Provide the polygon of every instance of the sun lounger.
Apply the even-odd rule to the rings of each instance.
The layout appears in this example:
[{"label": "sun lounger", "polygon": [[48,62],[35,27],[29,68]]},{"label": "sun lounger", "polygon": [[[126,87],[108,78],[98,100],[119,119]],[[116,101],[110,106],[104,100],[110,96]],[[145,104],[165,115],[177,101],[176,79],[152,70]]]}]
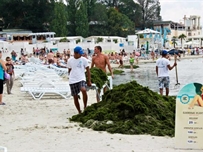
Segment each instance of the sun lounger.
[{"label": "sun lounger", "polygon": [[26,92],[30,94],[35,100],[38,99],[40,100],[46,93],[46,95],[51,94],[57,94],[61,96],[65,99],[69,98],[71,94],[70,88],[68,84],[61,83],[61,84],[45,82],[40,84],[26,85],[22,87],[21,86],[21,91],[24,92]]},{"label": "sun lounger", "polygon": [[2,146],[0,146],[0,151],[3,150],[3,152],[7,152],[7,148]]},{"label": "sun lounger", "polygon": [[[102,99],[102,95],[104,94],[103,89],[106,88],[110,90],[113,89],[113,84],[112,77],[110,76],[108,76],[108,81],[103,85],[101,89],[99,89],[96,85],[96,84],[93,83],[92,86],[87,88],[87,90],[91,89],[96,90],[96,94],[99,98],[101,102]],[[99,91],[100,90],[100,93]]]}]

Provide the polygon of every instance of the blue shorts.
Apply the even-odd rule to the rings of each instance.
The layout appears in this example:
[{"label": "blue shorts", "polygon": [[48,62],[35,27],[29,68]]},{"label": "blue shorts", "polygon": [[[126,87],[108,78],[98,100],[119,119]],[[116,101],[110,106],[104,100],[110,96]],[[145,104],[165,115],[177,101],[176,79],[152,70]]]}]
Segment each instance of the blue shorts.
[{"label": "blue shorts", "polygon": [[87,86],[85,81],[81,81],[73,84],[70,84],[71,94],[73,96],[78,95],[80,92],[81,88],[86,88],[86,86]]},{"label": "blue shorts", "polygon": [[168,77],[159,77],[158,79],[159,83],[159,87],[160,89],[166,87],[164,88],[169,88],[170,80],[170,78]]}]

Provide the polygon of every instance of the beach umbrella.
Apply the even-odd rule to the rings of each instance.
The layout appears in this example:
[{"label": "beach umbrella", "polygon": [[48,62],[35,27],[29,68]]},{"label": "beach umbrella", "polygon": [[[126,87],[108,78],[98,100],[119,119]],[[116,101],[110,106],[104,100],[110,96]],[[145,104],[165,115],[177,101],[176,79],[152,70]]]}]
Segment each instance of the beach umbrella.
[{"label": "beach umbrella", "polygon": [[153,30],[149,29],[145,29],[145,30],[137,32],[136,34],[140,35],[141,34],[151,34],[149,33],[153,34],[155,34],[158,33],[156,34],[160,33],[160,32]]}]

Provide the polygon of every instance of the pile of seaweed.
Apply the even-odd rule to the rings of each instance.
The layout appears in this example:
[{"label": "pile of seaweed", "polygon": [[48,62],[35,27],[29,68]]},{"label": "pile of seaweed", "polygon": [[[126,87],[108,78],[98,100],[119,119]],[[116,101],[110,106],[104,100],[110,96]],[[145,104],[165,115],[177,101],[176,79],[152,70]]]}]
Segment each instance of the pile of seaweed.
[{"label": "pile of seaweed", "polygon": [[105,72],[104,72],[100,69],[95,67],[90,69],[91,77],[91,82],[96,84],[96,86],[100,89],[101,89],[103,85],[107,82],[108,78]]},{"label": "pile of seaweed", "polygon": [[102,98],[101,102],[93,104],[85,109],[83,113],[74,116],[70,119],[71,121],[82,122],[81,126],[87,127],[99,131],[106,131],[111,133],[134,134],[149,134],[157,136],[174,136],[175,120],[175,97],[170,97],[162,96],[155,92],[151,91],[148,87],[144,87],[139,84],[135,81],[133,81],[126,84],[122,84],[115,87],[111,90],[107,91]]}]

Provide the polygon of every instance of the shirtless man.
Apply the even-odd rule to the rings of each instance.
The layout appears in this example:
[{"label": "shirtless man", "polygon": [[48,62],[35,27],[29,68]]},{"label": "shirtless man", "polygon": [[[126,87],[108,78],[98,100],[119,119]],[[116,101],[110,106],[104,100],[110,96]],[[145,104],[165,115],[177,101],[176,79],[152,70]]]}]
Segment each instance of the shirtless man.
[{"label": "shirtless man", "polygon": [[53,60],[54,56],[54,54],[51,49],[50,51],[47,55],[47,59],[49,64],[51,64]]},{"label": "shirtless man", "polygon": [[[102,50],[101,46],[95,46],[94,50],[94,54],[96,54],[92,59],[92,61],[91,68],[95,67],[94,66],[101,69],[102,70],[106,73],[107,72],[106,70],[106,66],[108,66],[108,68],[111,74],[112,78],[114,77],[112,69],[109,61],[108,56],[105,55],[101,53],[102,51]],[[97,95],[97,102],[99,102],[99,98]],[[99,92],[101,91],[99,90],[98,90]]]}]

